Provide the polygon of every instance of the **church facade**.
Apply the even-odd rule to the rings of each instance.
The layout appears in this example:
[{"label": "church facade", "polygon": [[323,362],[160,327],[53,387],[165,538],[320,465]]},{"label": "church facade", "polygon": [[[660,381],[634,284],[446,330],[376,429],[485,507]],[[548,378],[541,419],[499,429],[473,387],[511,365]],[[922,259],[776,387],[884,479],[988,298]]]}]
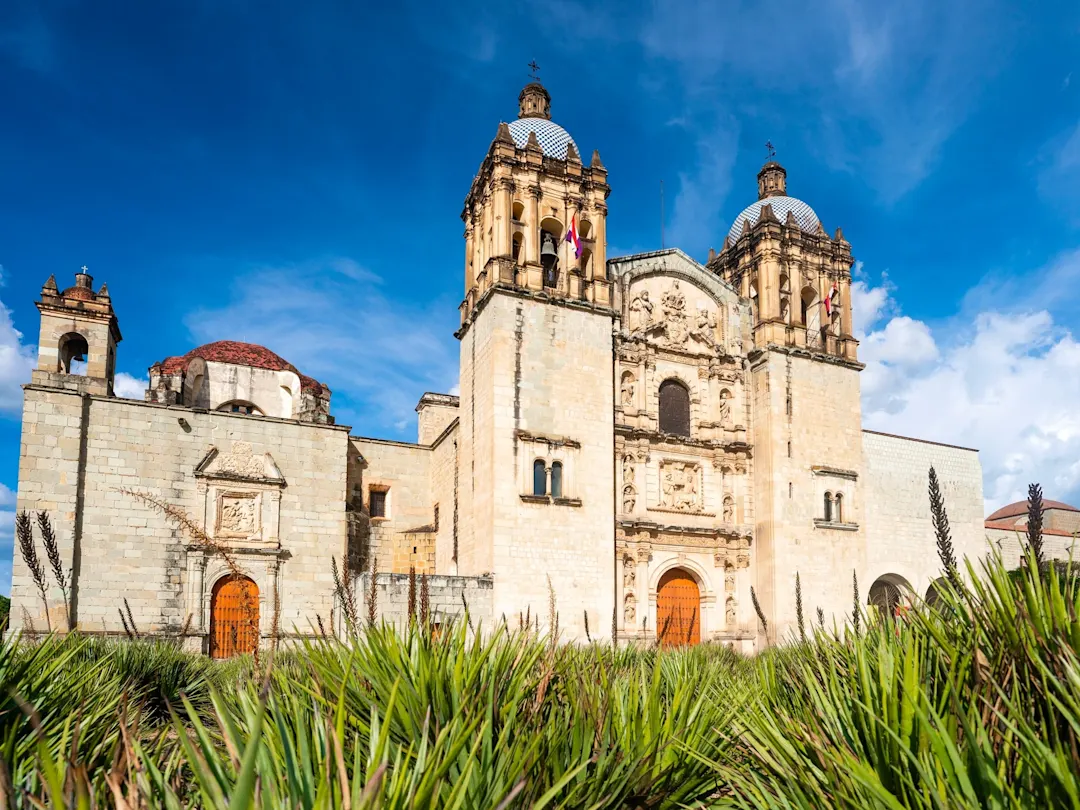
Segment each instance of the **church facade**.
[{"label": "church facade", "polygon": [[759,171],[757,194],[703,265],[676,248],[611,259],[606,254],[608,175],[597,151],[585,162],[570,134],[551,120],[549,93],[535,81],[521,91],[518,119],[500,125],[465,199],[464,297],[460,307],[460,395],[426,393],[419,402],[417,443],[368,438],[332,419],[329,389],[263,347],[222,340],[153,365],[145,402],[115,398],[112,383],[120,331],[109,293],[83,273],[62,293],[51,278],[42,291],[39,365],[26,389],[17,508],[51,514],[72,581],[70,606],[54,588],[45,606],[17,552],[14,563],[12,621],[17,626],[76,623],[87,632],[121,633],[124,599],[143,633],[184,633],[188,646],[218,655],[238,645],[224,641],[239,593],[256,595],[258,632],[239,647],[341,621],[343,607],[335,591],[335,568],[363,604],[374,580],[383,617],[400,621],[408,571],[427,577],[439,616],[468,610],[484,622],[545,620],[554,597],[564,638],[676,643],[723,642],[749,652],[794,631],[798,575],[806,618],[842,623],[850,614],[856,577],[864,600],[885,608],[926,594],[939,574],[926,491],[931,464],[943,483],[958,554],[977,557],[986,549],[978,452],[862,429],[858,348],[851,322],[852,248],[838,228],[831,237],[810,205],[787,194],[787,171],[772,159]]}]

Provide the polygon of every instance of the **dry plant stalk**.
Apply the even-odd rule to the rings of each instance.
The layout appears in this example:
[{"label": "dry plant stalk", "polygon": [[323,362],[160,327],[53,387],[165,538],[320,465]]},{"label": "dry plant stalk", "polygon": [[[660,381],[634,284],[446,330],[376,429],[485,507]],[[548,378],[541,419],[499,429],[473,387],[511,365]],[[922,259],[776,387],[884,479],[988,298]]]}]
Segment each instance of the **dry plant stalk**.
[{"label": "dry plant stalk", "polygon": [[951,532],[943,495],[935,469],[932,465],[929,470],[929,486],[928,490],[934,531],[939,558],[949,581],[957,588],[960,583],[957,562],[951,536]]},{"label": "dry plant stalk", "polygon": [[134,641],[136,637],[128,622],[123,610],[118,607],[118,611],[124,631],[129,640]]},{"label": "dry plant stalk", "polygon": [[351,635],[356,632],[358,621],[354,592],[346,572],[343,578],[336,561],[336,557],[332,557],[332,572],[335,589],[335,594],[341,604],[348,627],[348,631]]},{"label": "dry plant stalk", "polygon": [[1029,485],[1027,503],[1028,518],[1026,528],[1027,544],[1033,555],[1037,566],[1042,569],[1045,563],[1045,558],[1043,546],[1043,498],[1041,486],[1035,482]]},{"label": "dry plant stalk", "polygon": [[417,584],[415,567],[410,565],[409,573],[407,611],[408,622],[411,624],[416,621],[417,599]]},{"label": "dry plant stalk", "polygon": [[377,599],[378,595],[377,582],[377,558],[375,554],[372,554],[371,559],[369,590],[367,604],[367,619],[369,628],[373,628],[377,620]]},{"label": "dry plant stalk", "polygon": [[750,590],[752,603],[756,613],[762,625],[764,631],[767,637],[768,631],[768,625],[767,620],[757,597],[755,590],[752,585]]},{"label": "dry plant stalk", "polygon": [[34,542],[30,517],[28,513],[24,511],[17,514],[16,519],[16,532],[20,553],[31,575],[33,581],[38,591],[44,607],[48,631],[51,635],[52,629],[45,577],[45,570],[37,554],[36,547]]},{"label": "dry plant stalk", "polygon": [[57,538],[54,531],[47,511],[37,511],[37,521],[42,537],[43,544],[55,579],[63,594],[66,628],[72,630],[68,578],[64,571]]},{"label": "dry plant stalk", "polygon": [[861,615],[859,592],[858,585],[857,574],[853,569],[853,626],[855,634],[859,636],[860,630],[860,613]]},{"label": "dry plant stalk", "polygon": [[[422,572],[420,580],[420,620],[422,625],[426,630],[430,623],[430,598],[429,585],[426,574]],[[503,617],[505,623],[505,613]]]},{"label": "dry plant stalk", "polygon": [[[118,492],[159,510],[180,529],[199,544],[204,546],[212,553],[219,554],[224,560],[232,578],[236,580],[249,579],[244,570],[240,567],[230,549],[210,536],[182,509],[148,493],[126,488],[118,488]],[[259,645],[260,635],[258,623],[258,606],[250,588],[241,588],[241,605],[251,635],[254,640],[253,656],[257,669],[259,665]]]},{"label": "dry plant stalk", "polygon": [[824,629],[824,613],[822,607],[817,607],[816,610],[819,626],[822,629]]},{"label": "dry plant stalk", "polygon": [[131,632],[135,639],[141,638],[141,635],[138,629],[126,596],[123,600],[124,606],[126,612],[127,622],[125,625],[126,628],[129,623]]},{"label": "dry plant stalk", "polygon": [[801,579],[798,571],[796,574],[796,602],[797,622],[801,641],[806,642],[806,635],[804,623],[803,603],[802,596]]}]

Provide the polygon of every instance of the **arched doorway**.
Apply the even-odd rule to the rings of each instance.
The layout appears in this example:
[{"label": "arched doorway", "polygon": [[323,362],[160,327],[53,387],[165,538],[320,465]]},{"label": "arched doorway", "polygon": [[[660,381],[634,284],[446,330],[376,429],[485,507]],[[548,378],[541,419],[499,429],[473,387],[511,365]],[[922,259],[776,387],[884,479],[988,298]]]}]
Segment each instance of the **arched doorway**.
[{"label": "arched doorway", "polygon": [[212,658],[226,658],[236,655],[254,652],[259,639],[259,593],[257,585],[250,578],[229,576],[219,579],[213,588],[211,597],[210,654]]},{"label": "arched doorway", "polygon": [[893,574],[886,574],[874,581],[869,590],[867,604],[877,610],[879,616],[884,619],[891,619],[897,616],[901,608],[909,604],[912,589],[908,582],[901,576]]},{"label": "arched doorway", "polygon": [[699,587],[691,574],[684,569],[675,568],[663,574],[659,582],[657,592],[657,636],[661,647],[673,647],[699,644],[700,640],[700,626],[701,616]]}]

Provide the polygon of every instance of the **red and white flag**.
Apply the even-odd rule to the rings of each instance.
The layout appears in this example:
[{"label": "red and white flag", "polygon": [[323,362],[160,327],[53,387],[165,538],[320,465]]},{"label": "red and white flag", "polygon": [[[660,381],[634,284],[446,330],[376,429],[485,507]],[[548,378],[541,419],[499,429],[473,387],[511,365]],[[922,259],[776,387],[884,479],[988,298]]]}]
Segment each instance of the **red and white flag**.
[{"label": "red and white flag", "polygon": [[833,300],[838,294],[838,288],[835,282],[834,283],[831,290],[825,300],[825,306],[827,315],[831,317],[832,311],[834,304]]},{"label": "red and white flag", "polygon": [[564,240],[573,244],[575,251],[575,258],[580,258],[582,251],[582,247],[578,232],[575,213],[572,217],[570,225]]}]

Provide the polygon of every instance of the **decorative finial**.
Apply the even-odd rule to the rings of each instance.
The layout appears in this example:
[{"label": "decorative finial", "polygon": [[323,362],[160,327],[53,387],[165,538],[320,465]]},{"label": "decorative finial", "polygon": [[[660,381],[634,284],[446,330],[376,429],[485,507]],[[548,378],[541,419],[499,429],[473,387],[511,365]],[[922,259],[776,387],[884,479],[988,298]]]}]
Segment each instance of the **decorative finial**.
[{"label": "decorative finial", "polygon": [[775,157],[776,151],[773,145],[769,139],[765,145],[767,150],[768,156],[770,159]]},{"label": "decorative finial", "polygon": [[88,271],[88,267],[85,265],[84,265],[80,268],[83,273],[87,273]]},{"label": "decorative finial", "polygon": [[538,77],[537,74],[540,68],[540,66],[536,62],[534,58],[527,66],[530,68],[530,78],[534,81],[538,81]]}]

